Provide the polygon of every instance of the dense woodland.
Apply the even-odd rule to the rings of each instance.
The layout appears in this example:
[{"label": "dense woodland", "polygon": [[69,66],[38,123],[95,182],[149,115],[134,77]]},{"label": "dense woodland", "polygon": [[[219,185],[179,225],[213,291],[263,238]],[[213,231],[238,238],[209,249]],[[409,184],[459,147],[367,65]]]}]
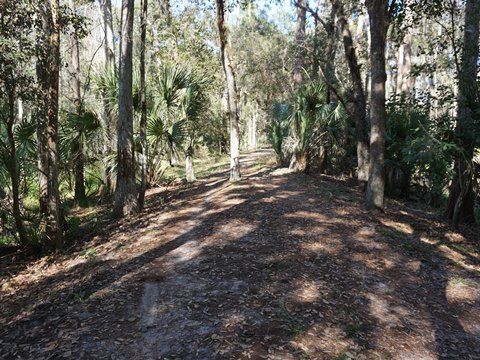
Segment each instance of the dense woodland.
[{"label": "dense woodland", "polygon": [[102,358],[149,359],[480,359],[480,193],[480,0],[183,0],[0,0],[0,343],[0,359]]},{"label": "dense woodland", "polygon": [[356,178],[365,191],[366,208],[383,211],[385,195],[402,196],[442,207],[455,228],[460,223],[473,223],[478,215],[478,144],[480,124],[478,102],[478,1],[367,1],[363,3],[331,0],[312,3],[303,0],[286,5],[276,2],[157,2],[63,1],[1,1],[1,165],[1,241],[44,249],[61,249],[69,226],[69,209],[76,206],[84,207],[101,202],[113,202],[113,217],[123,217],[143,210],[146,189],[162,184],[166,167],[185,164],[185,181],[195,181],[195,159],[199,151],[203,154],[231,153],[230,181],[241,179],[240,149],[250,149],[269,143],[277,154],[279,164],[308,173],[328,173]]}]

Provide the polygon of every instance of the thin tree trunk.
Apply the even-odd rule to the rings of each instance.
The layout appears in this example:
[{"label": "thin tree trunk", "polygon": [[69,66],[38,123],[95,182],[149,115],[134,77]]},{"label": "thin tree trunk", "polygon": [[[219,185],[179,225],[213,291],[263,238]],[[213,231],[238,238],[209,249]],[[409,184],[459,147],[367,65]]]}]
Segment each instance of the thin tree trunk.
[{"label": "thin tree trunk", "polygon": [[186,155],[185,165],[186,175],[186,181],[188,182],[192,182],[196,181],[193,158],[193,148],[194,147],[190,146],[187,148]]},{"label": "thin tree trunk", "polygon": [[133,108],[132,85],[132,60],[133,38],[134,0],[122,0],[122,19],[121,32],[120,55],[119,77],[118,114],[119,112],[117,135],[118,133],[117,148],[117,176],[113,214],[114,217],[123,217],[138,212],[138,202],[136,185],[135,180],[135,165],[133,131]]},{"label": "thin tree trunk", "polygon": [[346,60],[349,67],[353,88],[354,117],[357,143],[357,180],[364,189],[368,180],[369,141],[367,120],[366,117],[366,98],[362,81],[361,72],[361,68],[358,62],[356,50],[353,44],[352,35],[345,16],[343,5],[339,5],[339,15],[338,19],[340,24]]},{"label": "thin tree trunk", "polygon": [[103,45],[105,58],[105,62],[107,66],[112,67],[115,65],[115,56],[114,41],[113,20],[111,0],[100,0],[100,6],[102,13],[103,17],[104,37],[104,41]]},{"label": "thin tree trunk", "polygon": [[[305,39],[307,2],[306,0],[298,0],[296,3],[296,13],[295,44],[295,60],[293,72],[293,90],[298,91],[303,81],[303,74],[302,76],[304,65],[304,43]],[[290,162],[289,169],[296,171],[305,171],[307,165],[306,161],[307,157],[305,153],[299,149],[300,143],[300,135],[294,133],[293,136],[296,141]]]},{"label": "thin tree trunk", "polygon": [[228,109],[230,120],[230,154],[231,158],[230,173],[230,181],[238,181],[241,177],[239,156],[240,138],[239,121],[238,102],[238,98],[233,65],[231,61],[230,46],[228,36],[228,26],[225,17],[225,5],[224,0],[216,0],[217,24],[217,28],[219,37],[221,61],[222,63],[225,76],[228,98]]},{"label": "thin tree trunk", "polygon": [[147,122],[147,111],[146,88],[146,80],[145,57],[147,22],[148,0],[142,0],[141,27],[140,61],[140,96],[141,108],[140,131],[140,140],[142,153],[141,156],[141,183],[138,201],[140,210],[142,210],[144,206],[144,201],[147,184],[147,170],[148,148],[146,128]]},{"label": "thin tree trunk", "polygon": [[398,52],[398,58],[397,63],[398,69],[396,87],[396,93],[400,100],[403,101],[411,95],[413,85],[410,76],[411,67],[412,45],[412,35],[409,29],[407,34],[406,34],[403,42],[400,46]]},{"label": "thin tree trunk", "polygon": [[328,105],[331,101],[332,87],[338,84],[338,80],[335,71],[335,61],[337,37],[337,28],[335,25],[335,18],[336,18],[339,6],[336,2],[332,2],[332,4],[328,22],[324,25],[327,36],[326,45],[325,47],[326,61],[324,74],[327,82],[327,87],[326,102]]},{"label": "thin tree trunk", "polygon": [[9,151],[8,172],[10,173],[12,188],[12,199],[13,205],[12,209],[16,227],[21,245],[26,245],[28,241],[21,213],[20,198],[20,193],[19,189],[20,185],[19,178],[19,170],[17,160],[16,145],[13,130],[16,118],[15,115],[15,107],[16,103],[13,88],[8,93],[8,115],[6,127]]},{"label": "thin tree trunk", "polygon": [[368,0],[367,5],[370,21],[371,44],[370,48],[371,60],[371,104],[370,108],[371,120],[370,150],[368,183],[366,194],[366,207],[370,210],[378,210],[383,211],[384,205],[384,191],[385,187],[384,170],[385,126],[385,119],[386,115],[385,104],[385,83],[386,79],[385,64],[385,51],[387,24],[386,14],[387,0]]},{"label": "thin tree trunk", "polygon": [[[106,94],[103,94],[105,111],[104,114],[105,121],[104,128],[103,155],[104,159],[104,167],[102,176],[103,180],[103,184],[100,192],[103,199],[112,192],[112,188],[111,169],[108,163],[108,156],[116,146],[115,125],[115,120],[113,114],[107,110],[108,108],[107,103]],[[105,71],[112,71],[116,68],[115,61],[115,51],[114,42],[113,21],[111,0],[100,0],[100,6],[103,20],[104,40],[103,44],[105,60]]]},{"label": "thin tree trunk", "polygon": [[[85,191],[85,186],[84,171],[85,163],[83,147],[83,143],[79,133],[80,129],[77,128],[78,135],[75,154],[74,152],[73,156],[75,180],[74,197],[74,203],[81,207],[86,207],[88,203]],[[80,77],[80,68],[79,45],[77,32],[73,30],[71,39],[72,75],[73,100],[75,109],[76,116],[80,117],[82,113],[81,86]],[[70,10],[74,15],[76,11],[75,0],[70,0],[69,2]]]},{"label": "thin tree trunk", "polygon": [[319,155],[318,165],[319,169],[318,170],[321,174],[325,173],[326,167],[327,169],[328,156],[328,152],[327,148],[323,145],[320,145],[319,150]]},{"label": "thin tree trunk", "polygon": [[169,148],[170,154],[170,166],[177,166],[179,163],[179,161],[177,157],[176,148],[175,144],[170,140],[169,139],[170,144]]},{"label": "thin tree trunk", "polygon": [[454,167],[455,173],[450,188],[449,202],[446,215],[452,220],[452,225],[456,228],[460,222],[471,223],[475,222],[474,209],[473,175],[473,166],[472,162],[475,143],[475,126],[473,114],[480,101],[478,87],[476,81],[479,49],[480,0],[467,0],[465,12],[464,43],[462,61],[459,74],[458,99],[456,133],[461,152],[456,156]]},{"label": "thin tree trunk", "polygon": [[249,129],[248,134],[249,132],[248,145],[249,149],[256,149],[257,145],[257,139],[256,135],[257,131],[258,113],[258,105],[255,105],[255,109],[254,114],[250,117],[249,122]]}]

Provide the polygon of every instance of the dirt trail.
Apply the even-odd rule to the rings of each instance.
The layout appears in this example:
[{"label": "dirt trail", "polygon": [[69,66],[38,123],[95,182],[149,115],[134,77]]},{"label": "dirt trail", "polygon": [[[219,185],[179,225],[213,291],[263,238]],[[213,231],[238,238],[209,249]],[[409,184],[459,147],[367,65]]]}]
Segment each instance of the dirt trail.
[{"label": "dirt trail", "polygon": [[472,244],[478,234],[478,228],[455,234],[432,213],[390,200],[386,215],[376,218],[363,211],[361,193],[344,182],[326,177],[320,179],[259,167],[259,160],[272,154],[264,149],[242,156],[244,180],[233,184],[225,181],[226,173],[215,174],[193,186],[150,195],[150,204],[144,214],[121,222],[102,225],[88,240],[90,252],[68,254],[56,262],[40,261],[25,268],[8,281],[3,281],[0,340],[0,358],[67,359],[410,359],[480,359],[480,256]]}]

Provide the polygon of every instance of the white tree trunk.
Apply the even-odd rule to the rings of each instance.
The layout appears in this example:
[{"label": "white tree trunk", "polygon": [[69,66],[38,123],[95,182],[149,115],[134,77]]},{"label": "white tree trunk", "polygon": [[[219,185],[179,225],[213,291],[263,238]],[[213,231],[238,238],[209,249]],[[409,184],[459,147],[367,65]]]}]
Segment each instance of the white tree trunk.
[{"label": "white tree trunk", "polygon": [[224,0],[216,0],[217,20],[217,27],[219,38],[221,58],[225,76],[228,99],[228,103],[230,122],[230,153],[231,157],[230,172],[230,181],[238,181],[241,177],[239,155],[240,141],[239,118],[237,92],[234,69],[231,60],[229,39],[227,29],[228,25],[225,16],[225,5]]},{"label": "white tree trunk", "polygon": [[193,156],[189,153],[187,153],[185,162],[186,170],[186,181],[188,182],[192,182],[196,181],[195,173],[194,168]]}]

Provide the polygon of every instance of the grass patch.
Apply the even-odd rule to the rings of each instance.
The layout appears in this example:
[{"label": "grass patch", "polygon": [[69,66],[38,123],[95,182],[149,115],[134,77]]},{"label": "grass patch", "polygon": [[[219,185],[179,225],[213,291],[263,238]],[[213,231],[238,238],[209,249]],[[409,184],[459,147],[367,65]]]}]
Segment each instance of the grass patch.
[{"label": "grass patch", "polygon": [[472,287],[476,287],[480,286],[480,284],[476,281],[472,279],[460,277],[454,277],[450,279],[451,284],[456,285],[466,285]]},{"label": "grass patch", "polygon": [[462,245],[458,244],[449,244],[446,246],[449,246],[454,249],[458,251],[466,254],[470,254],[473,253],[473,250],[466,247]]},{"label": "grass patch", "polygon": [[343,354],[339,355],[336,359],[337,360],[353,360],[354,358],[354,356],[350,354]]},{"label": "grass patch", "polygon": [[88,300],[101,300],[113,295],[116,292],[112,289],[108,289],[102,289],[95,292],[88,297]]},{"label": "grass patch", "polygon": [[353,338],[358,337],[361,333],[361,324],[357,323],[350,323],[345,326],[345,329],[344,329],[347,336],[348,337]]},{"label": "grass patch", "polygon": [[73,294],[72,297],[74,301],[81,304],[85,302],[86,298],[86,295],[84,291],[80,291]]},{"label": "grass patch", "polygon": [[296,336],[304,334],[304,330],[300,323],[291,316],[288,311],[286,307],[286,303],[285,299],[280,299],[279,304],[279,312],[280,316],[282,319],[286,324],[288,330],[291,336]]},{"label": "grass patch", "polygon": [[[200,158],[194,159],[194,163],[195,175],[198,178],[202,178],[207,177],[215,173],[228,170],[230,159],[228,155],[217,156],[213,157],[207,156]],[[165,170],[163,176],[163,178],[167,179],[172,178],[185,178],[185,166],[183,162],[173,167],[166,163],[165,164]]]},{"label": "grass patch", "polygon": [[96,253],[98,251],[94,248],[90,250],[88,250],[85,248],[80,252],[80,256],[84,257],[86,259],[86,263],[89,265],[93,265],[98,261]]}]

